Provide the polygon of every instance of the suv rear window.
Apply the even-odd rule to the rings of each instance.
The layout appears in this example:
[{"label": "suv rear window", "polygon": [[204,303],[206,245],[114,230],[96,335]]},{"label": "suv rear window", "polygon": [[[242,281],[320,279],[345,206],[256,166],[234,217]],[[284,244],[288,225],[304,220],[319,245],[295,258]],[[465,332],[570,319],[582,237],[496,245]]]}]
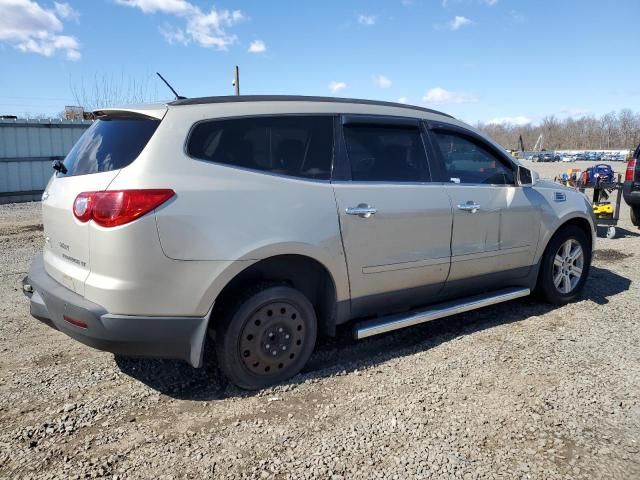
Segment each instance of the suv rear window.
[{"label": "suv rear window", "polygon": [[262,117],[209,121],[197,124],[189,139],[187,150],[192,157],[228,165],[264,171],[272,173],[313,179],[326,180],[330,178],[333,153],[333,118],[329,116],[286,116],[282,117]]},{"label": "suv rear window", "polygon": [[66,174],[57,173],[58,176],[72,176],[90,174],[109,171],[124,168],[135,160],[153,135],[161,120],[142,118],[131,118],[121,119],[115,118],[113,119],[101,119],[94,122],[78,141],[66,157],[64,163],[67,170]]}]

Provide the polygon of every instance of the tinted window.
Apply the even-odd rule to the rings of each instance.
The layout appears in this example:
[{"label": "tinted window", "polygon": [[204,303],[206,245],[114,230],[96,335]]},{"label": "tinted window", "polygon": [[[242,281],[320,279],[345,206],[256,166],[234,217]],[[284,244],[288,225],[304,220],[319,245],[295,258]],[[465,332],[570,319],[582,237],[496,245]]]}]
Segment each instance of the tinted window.
[{"label": "tinted window", "polygon": [[444,180],[457,183],[492,184],[514,184],[514,176],[511,168],[506,166],[493,154],[483,147],[461,136],[451,133],[433,132],[444,163],[446,176]]},{"label": "tinted window", "polygon": [[347,125],[344,129],[344,133],[349,161],[351,166],[352,180],[357,181],[366,181],[409,182],[425,180],[426,155],[419,130],[414,128],[401,128],[377,126],[353,125]]},{"label": "tinted window", "polygon": [[194,129],[188,144],[188,151],[191,156],[219,163],[285,175],[316,179],[329,180],[333,153],[333,118],[329,116],[288,116],[286,117],[260,117],[214,121],[198,124]]},{"label": "tinted window", "polygon": [[58,176],[71,176],[89,174],[114,170],[125,167],[135,160],[151,138],[160,122],[159,120],[143,119],[105,119],[94,122],[78,141],[63,161],[67,171],[65,175],[58,173]]}]

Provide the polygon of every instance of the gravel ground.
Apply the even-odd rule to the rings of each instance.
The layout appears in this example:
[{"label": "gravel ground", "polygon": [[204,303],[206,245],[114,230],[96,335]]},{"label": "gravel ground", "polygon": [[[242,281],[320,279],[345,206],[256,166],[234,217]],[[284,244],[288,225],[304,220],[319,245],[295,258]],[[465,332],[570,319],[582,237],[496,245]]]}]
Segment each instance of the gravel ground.
[{"label": "gravel ground", "polygon": [[[355,343],[343,328],[336,339],[322,340],[308,367],[288,384],[252,394],[227,384],[214,367],[198,371],[178,362],[125,359],[90,349],[31,319],[19,285],[30,259],[43,246],[38,203],[0,206],[0,478],[345,478],[544,478],[640,478],[640,293],[640,255],[638,249],[640,232],[630,225],[628,208],[623,209],[619,239],[597,239],[594,264],[583,300],[558,309],[526,298]],[[567,165],[533,165],[545,177],[553,176]]]}]

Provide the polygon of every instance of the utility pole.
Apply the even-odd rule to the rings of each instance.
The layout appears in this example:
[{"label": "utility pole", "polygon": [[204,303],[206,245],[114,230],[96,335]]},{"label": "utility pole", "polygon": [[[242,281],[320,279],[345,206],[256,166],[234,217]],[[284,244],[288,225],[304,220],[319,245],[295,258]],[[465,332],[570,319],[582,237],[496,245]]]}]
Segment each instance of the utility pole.
[{"label": "utility pole", "polygon": [[235,88],[235,95],[238,96],[240,95],[240,91],[239,74],[239,68],[236,64],[234,71],[234,78],[233,85]]}]

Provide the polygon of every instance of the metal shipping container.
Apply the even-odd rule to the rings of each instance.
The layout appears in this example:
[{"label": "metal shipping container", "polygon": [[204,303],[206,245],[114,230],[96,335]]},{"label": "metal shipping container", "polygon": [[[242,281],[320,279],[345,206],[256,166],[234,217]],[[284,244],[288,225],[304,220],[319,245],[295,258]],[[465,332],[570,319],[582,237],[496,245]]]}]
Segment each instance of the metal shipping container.
[{"label": "metal shipping container", "polygon": [[91,121],[76,121],[49,119],[45,120],[7,119],[0,119],[0,204],[5,203],[39,200],[46,185],[53,172],[51,165],[54,160],[64,158],[85,130],[91,125]]}]

